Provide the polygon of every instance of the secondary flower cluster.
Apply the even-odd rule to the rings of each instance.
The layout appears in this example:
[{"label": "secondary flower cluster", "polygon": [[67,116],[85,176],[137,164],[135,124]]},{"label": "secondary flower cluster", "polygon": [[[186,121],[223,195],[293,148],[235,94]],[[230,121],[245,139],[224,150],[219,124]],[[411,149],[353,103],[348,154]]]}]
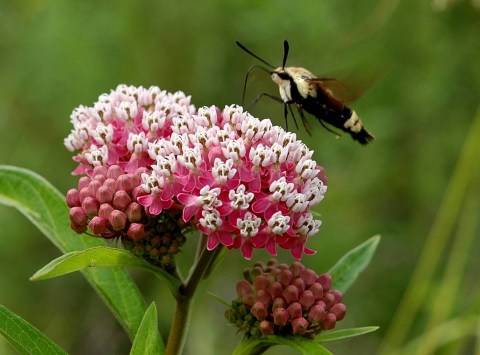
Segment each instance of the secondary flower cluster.
[{"label": "secondary flower cluster", "polygon": [[290,265],[280,264],[275,260],[271,260],[267,266],[257,262],[254,268],[246,271],[245,278],[237,282],[237,290],[238,298],[232,302],[232,307],[226,311],[226,318],[237,326],[249,336],[273,335],[299,335],[312,338],[322,330],[334,329],[337,321],[343,320],[346,313],[346,307],[342,302],[342,292],[331,289],[333,280],[329,274],[318,275],[312,270],[305,267],[299,262],[295,262]]},{"label": "secondary flower cluster", "polygon": [[[180,210],[184,225],[196,227],[208,237],[207,247],[210,251],[221,244],[229,248],[240,249],[246,258],[250,259],[255,248],[265,248],[270,254],[276,255],[276,246],[290,250],[295,258],[300,259],[303,253],[311,255],[315,252],[305,246],[308,238],[318,232],[321,222],[313,217],[310,210],[322,200],[326,189],[326,180],[323,171],[312,158],[313,152],[293,134],[273,125],[270,120],[258,120],[238,106],[226,106],[222,111],[215,107],[204,107],[197,110],[190,103],[190,98],[179,92],[171,94],[154,87],[146,88],[121,85],[109,94],[102,95],[93,107],[80,106],[72,114],[73,131],[64,141],[68,149],[79,152],[73,159],[80,164],[73,174],[87,174],[94,181],[97,167],[117,166],[126,174],[134,174],[135,182],[130,194],[131,202],[142,206],[142,213],[152,218]],[[97,220],[91,219],[87,224],[94,233],[106,237],[111,234],[95,231]],[[134,221],[123,228],[137,228]],[[85,228],[85,223],[75,227],[79,232]],[[122,235],[127,239],[132,239],[128,230]],[[79,206],[89,215],[82,203]],[[111,229],[107,222],[107,230]]]},{"label": "secondary flower cluster", "polygon": [[173,258],[179,251],[186,239],[183,233],[185,225],[177,222],[181,217],[181,211],[173,209],[159,216],[153,216],[146,214],[143,207],[135,200],[145,192],[141,186],[141,174],[148,169],[140,168],[133,173],[127,173],[117,165],[112,165],[108,167],[98,166],[93,169],[92,176],[84,176],[80,178],[77,188],[68,190],[66,197],[67,204],[70,208],[71,228],[80,234],[89,230],[96,236],[108,239],[119,238],[124,246],[135,254],[168,271],[174,271],[175,264]]}]

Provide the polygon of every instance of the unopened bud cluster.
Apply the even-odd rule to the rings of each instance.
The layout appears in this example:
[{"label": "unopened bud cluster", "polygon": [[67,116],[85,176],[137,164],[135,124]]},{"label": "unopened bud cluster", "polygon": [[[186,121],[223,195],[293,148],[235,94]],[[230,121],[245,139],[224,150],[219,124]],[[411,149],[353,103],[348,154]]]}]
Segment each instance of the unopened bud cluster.
[{"label": "unopened bud cluster", "polygon": [[337,322],[343,319],[346,313],[346,307],[342,302],[342,292],[331,289],[333,280],[329,274],[318,275],[312,270],[307,268],[299,262],[295,262],[290,265],[280,264],[275,260],[271,260],[267,265],[256,263],[253,269],[246,270],[244,279],[239,281],[236,286],[238,298],[232,302],[232,307],[226,311],[226,318],[249,336],[274,335],[298,335],[308,337],[313,337],[323,330],[329,330],[334,328]]},{"label": "unopened bud cluster", "polygon": [[108,239],[119,238],[124,246],[135,254],[149,261],[170,271],[174,268],[173,258],[185,241],[185,237],[182,232],[183,223],[179,224],[178,221],[181,217],[181,210],[170,209],[159,216],[150,216],[137,201],[137,197],[145,194],[141,184],[141,174],[145,172],[146,168],[140,168],[132,173],[127,173],[118,165],[107,166],[96,166],[91,176],[80,177],[77,189],[71,189],[67,192],[66,199],[67,205],[71,208],[69,213],[72,229],[79,233],[89,232],[95,236]]}]

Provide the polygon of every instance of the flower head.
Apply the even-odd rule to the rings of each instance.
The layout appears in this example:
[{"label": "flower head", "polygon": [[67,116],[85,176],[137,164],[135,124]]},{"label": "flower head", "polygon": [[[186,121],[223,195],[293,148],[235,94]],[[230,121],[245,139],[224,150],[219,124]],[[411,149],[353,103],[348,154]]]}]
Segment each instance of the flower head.
[{"label": "flower head", "polygon": [[[135,179],[123,193],[116,192],[118,205],[123,207],[135,203],[141,206],[141,214],[151,220],[168,214],[181,215],[183,229],[195,227],[207,236],[207,248],[211,250],[220,244],[232,249],[239,249],[247,259],[251,258],[254,249],[263,248],[275,256],[277,247],[289,249],[295,258],[315,252],[305,246],[308,239],[317,232],[321,222],[313,218],[310,210],[322,200],[326,190],[326,182],[322,169],[312,158],[313,153],[293,134],[273,125],[269,120],[259,120],[234,104],[221,110],[214,106],[197,109],[190,104],[190,97],[180,92],[172,94],[155,87],[146,88],[121,85],[109,94],[102,94],[93,107],[79,106],[72,114],[73,130],[65,140],[66,148],[77,152],[74,159],[79,165],[73,174],[85,174],[95,181],[95,169],[104,168],[107,174],[101,184],[101,199],[91,196],[95,201],[82,198],[79,206],[88,217],[85,222],[78,209],[73,212],[76,231],[83,231],[87,226],[97,235],[109,237],[112,232],[116,237],[123,230],[122,237],[129,239],[128,229],[135,223],[130,234],[141,240],[141,222],[131,220],[116,212],[114,221],[116,229],[98,219],[92,222],[98,204],[110,197],[112,191],[107,189],[118,182],[119,176],[133,174]],[[113,166],[119,174],[108,173]]]},{"label": "flower head", "polygon": [[337,322],[343,319],[346,314],[346,306],[341,302],[342,296],[340,291],[332,290],[332,277],[327,274],[318,275],[312,270],[305,267],[299,262],[295,262],[289,266],[285,264],[280,264],[274,259],[266,265],[257,262],[254,268],[246,271],[245,278],[237,282],[237,290],[238,298],[232,302],[231,308],[226,311],[226,318],[237,326],[249,336],[276,335],[298,335],[312,338],[321,331],[334,328]]}]

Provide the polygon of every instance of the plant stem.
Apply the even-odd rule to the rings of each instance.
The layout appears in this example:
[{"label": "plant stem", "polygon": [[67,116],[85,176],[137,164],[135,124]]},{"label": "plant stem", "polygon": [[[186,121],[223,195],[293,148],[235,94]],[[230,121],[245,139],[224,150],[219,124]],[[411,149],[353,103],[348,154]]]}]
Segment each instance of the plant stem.
[{"label": "plant stem", "polygon": [[222,247],[218,247],[212,251],[204,250],[199,259],[186,283],[180,286],[177,300],[176,308],[165,352],[165,355],[176,355],[181,354],[184,346],[190,316],[191,302],[192,304],[194,294],[200,282],[202,281],[205,274],[209,267],[222,250]]},{"label": "plant stem", "polygon": [[480,108],[477,112],[463,146],[452,177],[447,188],[434,222],[427,238],[419,260],[408,286],[378,353],[383,355],[390,354],[404,342],[410,330],[430,286],[441,256],[447,243],[458,216],[466,194],[478,165],[480,157]]}]

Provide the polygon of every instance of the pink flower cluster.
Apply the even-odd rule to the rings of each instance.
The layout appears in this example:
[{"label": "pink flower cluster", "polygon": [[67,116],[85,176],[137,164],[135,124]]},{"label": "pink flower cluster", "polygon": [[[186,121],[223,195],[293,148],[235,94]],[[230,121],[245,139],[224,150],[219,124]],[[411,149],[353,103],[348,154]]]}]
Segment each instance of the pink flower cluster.
[{"label": "pink flower cluster", "polygon": [[299,335],[307,337],[313,337],[323,330],[329,330],[334,328],[337,322],[342,320],[346,314],[346,307],[342,302],[342,292],[332,289],[332,277],[328,274],[317,275],[314,270],[307,268],[298,261],[288,265],[278,263],[274,258],[266,265],[257,262],[255,267],[246,271],[245,279],[240,280],[236,286],[238,298],[232,302],[232,306],[225,314],[227,319],[236,325],[248,335],[254,336],[267,335]]},{"label": "pink flower cluster", "polygon": [[96,166],[118,165],[128,174],[140,168],[147,168],[141,175],[142,195],[137,197],[137,201],[149,215],[156,216],[172,208],[181,209],[184,222],[195,226],[208,237],[207,247],[210,251],[221,244],[229,248],[240,249],[247,260],[252,257],[253,249],[265,248],[270,254],[276,255],[276,246],[290,250],[295,258],[300,259],[303,253],[311,255],[315,252],[305,246],[308,238],[318,232],[321,222],[314,218],[310,210],[322,200],[326,191],[326,182],[323,170],[312,158],[313,152],[293,134],[273,125],[270,120],[259,120],[235,105],[226,106],[222,111],[215,107],[204,107],[197,110],[190,103],[190,98],[179,92],[171,94],[154,87],[147,88],[121,85],[109,94],[101,95],[93,107],[80,106],[72,114],[71,118],[74,128],[64,142],[68,149],[79,152],[74,158],[79,164],[74,174],[91,174]]}]

